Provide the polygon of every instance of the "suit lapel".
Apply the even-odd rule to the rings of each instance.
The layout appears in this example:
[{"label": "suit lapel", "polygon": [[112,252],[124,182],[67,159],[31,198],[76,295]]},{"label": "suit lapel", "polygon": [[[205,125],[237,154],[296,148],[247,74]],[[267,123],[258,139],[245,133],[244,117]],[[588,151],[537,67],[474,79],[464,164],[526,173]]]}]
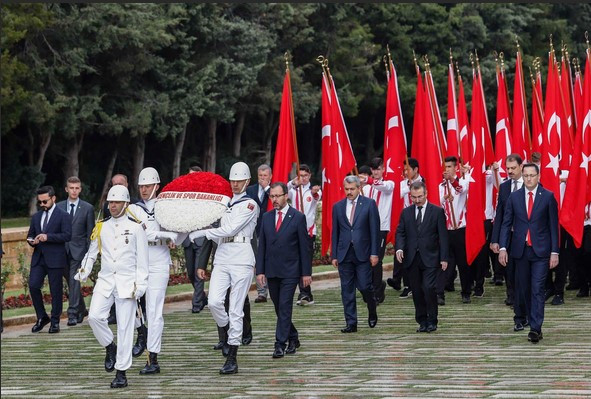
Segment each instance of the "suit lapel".
[{"label": "suit lapel", "polygon": [[285,230],[293,218],[294,210],[291,206],[290,206],[287,211],[285,216],[283,218],[282,222],[278,231],[278,235],[279,234]]},{"label": "suit lapel", "polygon": [[543,193],[542,195],[543,188],[540,186],[538,186],[538,187],[534,201],[534,203],[531,215],[533,216],[534,214],[541,205],[539,204],[541,203],[543,198]]},{"label": "suit lapel", "polygon": [[358,218],[359,213],[365,208],[362,208],[364,196],[359,195],[357,199],[357,201],[355,211],[353,218],[353,222],[352,222],[351,226],[353,226]]}]

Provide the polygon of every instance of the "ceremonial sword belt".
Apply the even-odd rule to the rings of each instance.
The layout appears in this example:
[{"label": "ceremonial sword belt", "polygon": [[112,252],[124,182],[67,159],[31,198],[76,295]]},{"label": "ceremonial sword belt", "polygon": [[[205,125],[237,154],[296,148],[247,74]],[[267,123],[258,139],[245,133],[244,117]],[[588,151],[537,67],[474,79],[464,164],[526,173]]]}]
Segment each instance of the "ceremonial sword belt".
[{"label": "ceremonial sword belt", "polygon": [[167,245],[166,242],[167,241],[163,239],[159,239],[155,241],[148,241],[148,246],[152,246]]},{"label": "ceremonial sword belt", "polygon": [[224,237],[221,239],[221,243],[250,243],[251,239],[251,237],[250,237],[239,235],[235,236],[229,237]]}]

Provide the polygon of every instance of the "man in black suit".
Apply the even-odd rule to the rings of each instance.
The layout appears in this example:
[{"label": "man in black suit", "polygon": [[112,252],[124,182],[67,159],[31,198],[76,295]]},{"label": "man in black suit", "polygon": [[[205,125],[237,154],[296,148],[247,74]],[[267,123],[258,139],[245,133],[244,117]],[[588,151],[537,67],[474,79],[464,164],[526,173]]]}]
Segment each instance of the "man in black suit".
[{"label": "man in black suit", "polygon": [[[27,242],[35,248],[32,256],[29,283],[30,294],[37,317],[37,321],[32,328],[33,333],[41,331],[43,327],[51,322],[49,333],[56,333],[60,331],[59,322],[62,311],[63,285],[63,271],[67,264],[67,257],[65,243],[71,240],[72,234],[72,218],[68,213],[56,206],[55,202],[56,198],[54,188],[50,186],[43,186],[37,190],[37,200],[41,210],[32,217],[29,231],[27,235]],[[51,320],[47,314],[43,301],[42,289],[45,276],[48,276],[52,301]]]},{"label": "man in black suit", "polygon": [[[272,170],[270,166],[266,164],[261,164],[258,168],[257,172],[258,182],[247,187],[246,194],[256,202],[259,207],[259,212],[255,232],[255,239],[251,241],[252,246],[255,254],[258,252],[257,247],[263,215],[267,210],[269,202],[269,192],[272,175]],[[268,287],[264,285],[261,286],[257,280],[256,282],[258,295],[254,302],[257,303],[267,302]]]},{"label": "man in black suit", "polygon": [[413,205],[404,209],[401,213],[396,233],[396,257],[407,271],[410,281],[415,309],[415,319],[419,325],[417,332],[431,332],[437,330],[438,318],[438,308],[436,288],[436,282],[439,269],[446,270],[448,257],[448,235],[445,214],[443,209],[427,202],[427,192],[425,182],[417,181],[411,184],[410,195]]},{"label": "man in black suit", "polygon": [[346,323],[346,327],[340,330],[344,333],[352,333],[357,331],[357,317],[355,287],[360,290],[368,307],[368,323],[370,328],[374,328],[377,323],[378,319],[372,283],[372,267],[378,264],[380,222],[378,209],[375,200],[360,195],[360,180],[358,176],[347,176],[344,180],[344,189],[346,198],[334,204],[332,218],[331,257],[333,266],[338,269],[341,282],[341,293]]},{"label": "man in black suit", "polygon": [[[522,170],[522,158],[517,154],[510,154],[506,159],[505,165],[508,176],[507,180],[500,184],[498,192],[496,211],[494,219],[490,247],[493,252],[498,254],[500,249],[499,244],[501,226],[503,222],[506,203],[511,193],[520,189],[523,185]],[[528,324],[525,314],[525,310],[522,308],[523,304],[516,301],[515,290],[515,262],[510,256],[505,269],[499,264],[505,276],[506,286],[506,295],[505,304],[508,306],[513,306],[514,311],[515,331],[522,331]]]},{"label": "man in black suit", "polygon": [[79,198],[81,190],[81,181],[77,176],[67,178],[65,190],[68,194],[68,199],[57,203],[57,207],[69,213],[72,218],[72,240],[66,243],[66,252],[68,256],[68,262],[64,270],[64,276],[67,282],[69,289],[68,326],[73,326],[82,322],[84,318],[88,313],[81,291],[81,286],[79,281],[74,279],[83,258],[88,250],[90,243],[90,239],[95,223],[93,206],[87,202]]},{"label": "man in black suit", "polygon": [[280,358],[286,354],[294,354],[300,343],[297,330],[292,322],[293,300],[295,290],[301,280],[303,286],[307,287],[311,282],[311,260],[309,252],[309,244],[306,219],[305,215],[291,207],[287,204],[288,192],[286,184],[282,182],[271,183],[269,197],[272,201],[275,211],[266,213],[262,221],[260,232],[256,268],[257,279],[260,285],[268,284],[269,292],[274,305],[277,318],[275,348],[272,358]]}]

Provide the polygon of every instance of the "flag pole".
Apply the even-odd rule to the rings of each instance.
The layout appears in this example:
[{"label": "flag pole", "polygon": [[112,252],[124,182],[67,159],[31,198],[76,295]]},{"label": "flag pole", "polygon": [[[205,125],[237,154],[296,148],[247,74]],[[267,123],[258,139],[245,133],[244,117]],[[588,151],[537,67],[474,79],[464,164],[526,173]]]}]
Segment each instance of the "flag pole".
[{"label": "flag pole", "polygon": [[[461,143],[460,133],[458,130],[458,147],[460,158],[460,162],[461,166],[463,164],[464,156]],[[456,69],[456,73],[458,77],[458,82],[461,82],[462,80],[459,68],[459,65],[457,61],[455,63]],[[460,115],[456,115],[456,117],[459,121],[459,116]],[[456,128],[459,129],[459,123]],[[459,114],[459,110],[458,109],[458,114]],[[454,83],[455,85],[455,80]]]},{"label": "flag pole", "polygon": [[[299,182],[299,171],[300,167],[298,146],[294,115],[294,108],[292,91],[289,64],[289,53],[287,50],[284,54],[288,87],[290,98],[290,112],[292,128],[293,135],[292,135],[294,150],[295,148],[296,166],[296,176]],[[300,204],[302,204],[302,213],[304,208],[303,205],[303,194],[301,189],[296,191],[300,198]]]},{"label": "flag pole", "polygon": [[[561,83],[559,86],[559,93],[562,107],[563,111],[566,117],[566,113],[567,109],[565,102],[564,95],[562,88],[561,75],[560,67],[557,62],[556,58],[554,56],[554,62],[555,62],[558,74],[558,79],[559,79]],[[567,124],[571,145],[574,141],[574,139],[572,133],[572,129]],[[562,55],[562,59],[564,60],[564,56],[565,46],[563,43],[561,50]],[[567,84],[571,84],[568,81],[567,82]],[[573,116],[573,122],[574,120],[574,114]],[[554,49],[553,52],[554,54]]]}]

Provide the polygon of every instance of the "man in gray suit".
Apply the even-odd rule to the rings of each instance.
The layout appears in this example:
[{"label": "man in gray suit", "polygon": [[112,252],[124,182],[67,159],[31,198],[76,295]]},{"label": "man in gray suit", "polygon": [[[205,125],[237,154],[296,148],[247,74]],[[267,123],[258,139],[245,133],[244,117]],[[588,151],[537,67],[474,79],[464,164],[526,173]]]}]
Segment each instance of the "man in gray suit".
[{"label": "man in gray suit", "polygon": [[67,179],[65,190],[68,194],[68,199],[58,202],[57,207],[64,210],[72,216],[72,236],[71,241],[65,243],[68,259],[68,263],[64,270],[64,276],[68,284],[69,289],[68,326],[73,326],[82,322],[84,318],[88,313],[84,300],[81,293],[80,281],[73,279],[80,267],[81,262],[89,248],[90,238],[95,225],[94,212],[93,206],[87,202],[80,199],[79,197],[81,190],[81,181],[77,176],[72,176]]}]

